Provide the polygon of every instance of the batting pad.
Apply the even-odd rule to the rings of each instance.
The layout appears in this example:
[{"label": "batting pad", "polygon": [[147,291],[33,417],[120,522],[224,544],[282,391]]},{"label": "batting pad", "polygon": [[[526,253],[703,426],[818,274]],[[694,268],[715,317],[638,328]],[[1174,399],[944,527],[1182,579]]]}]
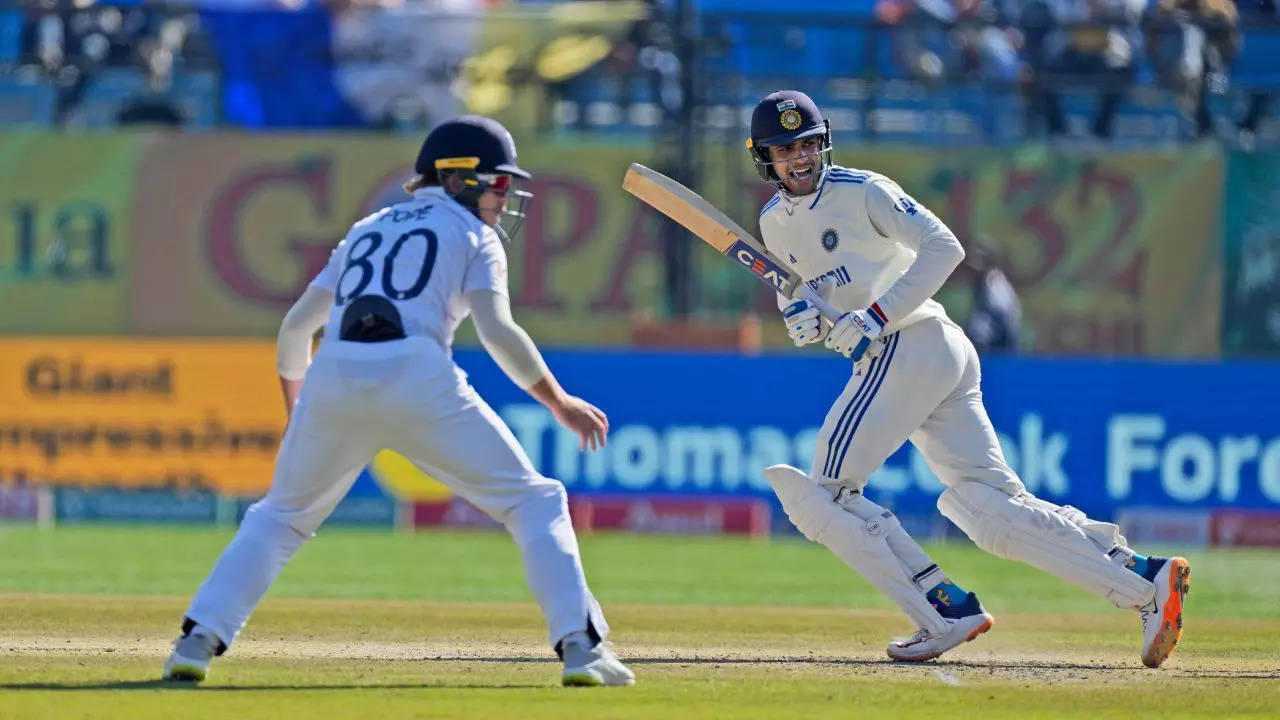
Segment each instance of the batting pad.
[{"label": "batting pad", "polygon": [[980,548],[999,557],[1017,559],[1100,595],[1122,609],[1139,609],[1153,599],[1154,586],[1142,577],[1111,562],[1103,549],[1067,516],[1052,509],[1058,507],[1025,493],[1015,497],[982,483],[967,481],[956,484],[943,492],[937,503],[940,512],[963,530]]},{"label": "batting pad", "polygon": [[1060,506],[1030,495],[1021,498],[1026,503],[1062,515],[1075,525],[1104,552],[1112,551],[1117,548],[1125,553],[1126,557],[1132,556],[1132,552],[1127,546],[1127,540],[1120,532],[1120,528],[1115,524],[1098,521],[1088,518],[1084,512],[1070,505]]},{"label": "batting pad", "polygon": [[919,626],[935,635],[946,634],[948,626],[910,578],[886,541],[886,536],[900,525],[893,513],[864,522],[834,502],[830,492],[797,469],[786,465],[774,465],[762,472],[772,486],[791,522],[809,539],[825,546],[847,565],[888,596]]}]

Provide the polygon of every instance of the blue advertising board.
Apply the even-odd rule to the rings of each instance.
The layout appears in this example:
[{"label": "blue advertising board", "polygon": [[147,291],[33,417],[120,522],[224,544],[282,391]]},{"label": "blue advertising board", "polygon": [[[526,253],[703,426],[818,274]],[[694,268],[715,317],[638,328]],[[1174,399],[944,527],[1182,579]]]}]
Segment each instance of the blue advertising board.
[{"label": "blue advertising board", "polygon": [[[1049,501],[1076,506],[1097,517],[1110,517],[1118,506],[1280,508],[1280,365],[1257,362],[1182,362],[1079,360],[991,357],[984,361],[983,395],[1009,462],[1032,491]],[[572,493],[773,496],[760,470],[779,461],[809,469],[818,425],[848,378],[848,362],[829,355],[796,352],[755,356],[628,351],[550,352],[545,357],[566,388],[605,409],[612,423],[609,444],[603,451],[579,453],[576,438],[560,428],[540,405],[510,383],[482,351],[462,350],[456,356],[483,397],[502,415],[543,473],[562,480]],[[918,452],[907,444],[870,479],[869,495],[903,513],[930,513],[942,488]]]}]

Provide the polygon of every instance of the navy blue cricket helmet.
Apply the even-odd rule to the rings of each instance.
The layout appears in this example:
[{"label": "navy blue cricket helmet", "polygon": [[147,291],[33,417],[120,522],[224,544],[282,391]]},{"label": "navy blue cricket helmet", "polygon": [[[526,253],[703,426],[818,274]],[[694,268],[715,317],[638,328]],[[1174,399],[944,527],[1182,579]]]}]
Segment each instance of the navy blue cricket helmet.
[{"label": "navy blue cricket helmet", "polygon": [[423,142],[414,167],[415,171],[430,178],[442,169],[469,169],[479,173],[505,173],[526,179],[533,176],[517,166],[515,143],[509,131],[494,119],[476,115],[464,115],[441,124],[432,130]]},{"label": "navy blue cricket helmet", "polygon": [[447,175],[456,175],[461,182],[456,186],[461,188],[452,194],[453,199],[479,216],[478,203],[484,193],[491,190],[507,193],[508,198],[516,200],[516,206],[503,211],[504,216],[511,220],[510,227],[504,228],[501,223],[495,228],[507,242],[517,233],[525,217],[525,208],[533,194],[511,188],[511,176],[530,180],[533,175],[518,166],[514,139],[504,126],[494,119],[477,115],[465,115],[439,124],[425,138],[413,168],[431,183],[444,185]]},{"label": "navy blue cricket helmet", "polygon": [[773,168],[773,163],[766,148],[771,146],[788,144],[807,137],[822,135],[821,150],[824,170],[828,166],[831,143],[829,124],[811,98],[802,92],[793,90],[780,90],[765,96],[754,108],[751,120],[750,136],[746,143],[757,171],[763,179],[781,189],[786,190]]}]

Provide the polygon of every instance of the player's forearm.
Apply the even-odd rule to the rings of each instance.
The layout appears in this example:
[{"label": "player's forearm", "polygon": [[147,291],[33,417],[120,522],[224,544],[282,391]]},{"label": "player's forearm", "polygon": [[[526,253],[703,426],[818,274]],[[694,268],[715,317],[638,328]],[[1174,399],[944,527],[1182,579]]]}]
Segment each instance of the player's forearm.
[{"label": "player's forearm", "polygon": [[305,374],[310,361],[312,339],[327,317],[333,298],[332,293],[311,285],[285,315],[277,335],[277,371],[283,380],[301,380]]},{"label": "player's forearm", "polygon": [[528,393],[546,407],[550,409],[563,406],[569,395],[564,391],[552,373],[548,372],[542,378],[526,389]]},{"label": "player's forearm", "polygon": [[901,320],[938,292],[951,274],[964,258],[964,251],[958,240],[950,230],[938,223],[939,227],[921,242],[916,259],[907,270],[876,302],[890,323]]},{"label": "player's forearm", "polygon": [[281,376],[280,381],[282,392],[284,398],[286,413],[286,419],[291,418],[293,409],[296,404],[304,381],[300,378],[296,379],[291,379]]},{"label": "player's forearm", "polygon": [[505,295],[482,289],[468,294],[474,323],[481,343],[506,375],[519,387],[528,390],[549,375],[549,371],[538,349],[526,332],[516,323],[511,315],[509,301]]},{"label": "player's forearm", "polygon": [[479,333],[483,345],[500,368],[518,386],[527,390],[549,375],[549,371],[540,353],[527,333],[517,325],[511,326]]}]

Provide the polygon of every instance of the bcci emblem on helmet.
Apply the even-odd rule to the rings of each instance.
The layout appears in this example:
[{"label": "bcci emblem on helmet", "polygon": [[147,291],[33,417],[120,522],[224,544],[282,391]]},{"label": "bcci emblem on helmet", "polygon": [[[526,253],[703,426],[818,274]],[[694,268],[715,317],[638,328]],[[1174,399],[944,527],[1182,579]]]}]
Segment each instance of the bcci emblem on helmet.
[{"label": "bcci emblem on helmet", "polygon": [[747,140],[746,145],[760,177],[782,191],[787,188],[774,170],[770,147],[791,144],[808,137],[820,137],[818,152],[822,162],[815,172],[820,173],[830,162],[831,143],[828,123],[812,100],[802,92],[790,90],[782,90],[770,94],[761,100],[752,111],[750,136]]},{"label": "bcci emblem on helmet", "polygon": [[834,251],[838,245],[839,240],[837,231],[832,228],[828,228],[823,233],[821,237],[821,241],[823,248],[829,252]]}]

